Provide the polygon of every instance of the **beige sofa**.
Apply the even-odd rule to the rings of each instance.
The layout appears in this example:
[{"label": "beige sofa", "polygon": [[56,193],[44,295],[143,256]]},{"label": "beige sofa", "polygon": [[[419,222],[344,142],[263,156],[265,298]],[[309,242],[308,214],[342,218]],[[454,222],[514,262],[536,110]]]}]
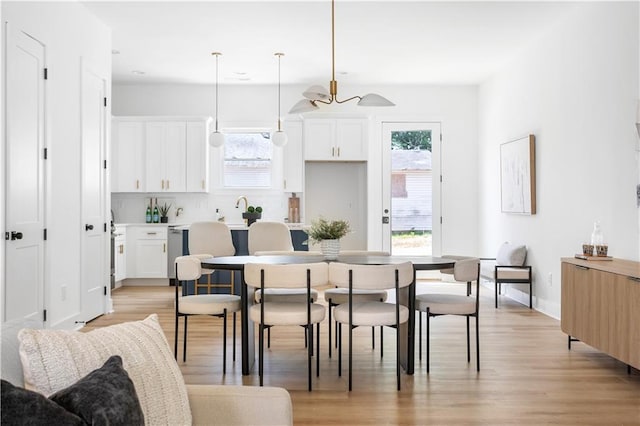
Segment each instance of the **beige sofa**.
[{"label": "beige sofa", "polygon": [[[293,424],[291,400],[288,392],[283,388],[222,385],[185,385],[192,425],[289,425]],[[20,352],[18,336],[19,330],[30,325],[23,322],[4,322],[2,326],[2,378],[18,386],[25,386],[25,377],[27,382],[34,381],[33,373],[25,376],[21,359],[27,362],[30,355],[25,351],[24,334],[20,336],[23,340],[22,355]],[[53,330],[37,331],[38,336],[47,339],[52,336],[59,337],[78,336],[82,338],[89,333],[72,333]],[[64,363],[65,354],[59,355],[60,342],[54,340],[50,342],[55,346],[53,352],[57,352],[53,363],[57,366]],[[141,401],[145,396],[140,394],[154,385],[147,382],[142,386],[135,385]],[[150,421],[150,416],[145,412],[146,424],[174,424],[176,421]],[[150,372],[144,380],[153,380],[158,370]],[[80,347],[88,347],[87,351],[91,351],[91,345],[81,341]],[[38,345],[46,350],[47,342],[39,341]],[[174,361],[168,343],[166,349],[173,363]],[[178,368],[178,382],[184,382]],[[75,353],[74,358],[82,358],[83,354]],[[100,335],[101,344],[106,341],[105,336]],[[164,388],[165,382],[156,386]],[[179,401],[175,398],[175,404],[179,405]],[[35,390],[33,385],[26,387]],[[51,392],[39,392],[47,395]],[[132,380],[136,381],[132,372]],[[128,356],[124,353],[123,360]],[[170,396],[168,401],[173,401]]]}]

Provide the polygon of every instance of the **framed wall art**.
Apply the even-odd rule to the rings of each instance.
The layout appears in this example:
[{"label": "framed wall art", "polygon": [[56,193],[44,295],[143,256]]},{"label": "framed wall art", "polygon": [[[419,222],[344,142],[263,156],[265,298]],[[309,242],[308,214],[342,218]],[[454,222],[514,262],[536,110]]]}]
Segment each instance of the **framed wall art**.
[{"label": "framed wall art", "polygon": [[500,172],[501,194],[501,209],[502,213],[525,214],[531,215],[536,213],[535,158],[535,135],[528,135],[528,136],[508,142],[504,143],[500,145]]}]

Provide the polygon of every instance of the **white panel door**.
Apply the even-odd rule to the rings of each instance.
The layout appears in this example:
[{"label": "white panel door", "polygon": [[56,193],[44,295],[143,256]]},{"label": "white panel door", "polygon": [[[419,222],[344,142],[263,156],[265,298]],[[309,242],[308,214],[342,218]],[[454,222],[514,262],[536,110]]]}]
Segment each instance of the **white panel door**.
[{"label": "white panel door", "polygon": [[186,122],[168,122],[166,125],[166,145],[164,153],[165,173],[165,190],[171,192],[186,192]]},{"label": "white panel door", "polygon": [[335,159],[343,161],[367,161],[368,133],[368,120],[364,119],[338,119],[336,126],[336,138]]},{"label": "white panel door", "polygon": [[308,161],[324,161],[336,159],[336,149],[335,145],[336,139],[336,120],[326,119],[308,119],[304,121],[304,158]]},{"label": "white panel door", "polygon": [[209,192],[209,166],[210,162],[209,155],[209,145],[207,142],[207,122],[187,122],[186,126],[186,192]]},{"label": "white panel door", "polygon": [[112,164],[111,168],[112,176],[112,192],[145,192],[146,169],[145,148],[145,134],[144,123],[140,121],[115,121],[113,125],[112,140]]},{"label": "white panel door", "polygon": [[84,232],[82,236],[81,266],[82,270],[82,289],[81,302],[84,321],[89,321],[105,312],[105,290],[109,278],[108,267],[107,234],[105,226],[106,222],[106,211],[104,154],[105,150],[105,125],[106,119],[104,102],[106,81],[91,71],[87,66],[83,63],[82,78],[82,108],[81,112],[82,142],[81,150],[82,184],[82,216]]},{"label": "white panel door", "polygon": [[44,299],[44,231],[45,225],[44,210],[44,151],[45,139],[44,90],[45,47],[38,41],[7,23],[5,92],[6,98],[6,155],[5,159],[6,187],[6,214],[5,247],[6,257],[4,307],[4,321],[22,318],[43,323]]},{"label": "white panel door", "polygon": [[146,188],[147,192],[161,192],[165,190],[165,160],[166,134],[165,130],[166,124],[163,122],[148,122],[145,126],[146,152],[146,166],[147,170],[146,177]]}]

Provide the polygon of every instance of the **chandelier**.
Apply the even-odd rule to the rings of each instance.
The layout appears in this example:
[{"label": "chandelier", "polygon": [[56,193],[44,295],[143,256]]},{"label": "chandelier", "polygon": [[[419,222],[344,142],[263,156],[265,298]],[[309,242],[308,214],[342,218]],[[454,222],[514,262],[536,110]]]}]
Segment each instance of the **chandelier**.
[{"label": "chandelier", "polygon": [[332,48],[332,78],[329,85],[329,92],[325,87],[318,85],[314,85],[308,88],[303,94],[304,98],[296,103],[288,113],[303,113],[319,109],[318,103],[327,104],[337,103],[342,104],[353,100],[358,99],[358,106],[394,106],[395,104],[383,97],[374,93],[370,93],[363,96],[355,96],[340,101],[337,96],[338,86],[335,77],[335,3],[336,1],[332,0],[331,5],[331,26]]}]

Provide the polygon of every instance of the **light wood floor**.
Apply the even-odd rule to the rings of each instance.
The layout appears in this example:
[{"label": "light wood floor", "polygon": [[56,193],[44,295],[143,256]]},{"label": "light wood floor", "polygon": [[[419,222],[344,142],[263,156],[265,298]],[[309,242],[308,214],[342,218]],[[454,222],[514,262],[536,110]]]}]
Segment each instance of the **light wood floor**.
[{"label": "light wood floor", "polygon": [[[312,393],[306,391],[306,353],[303,346],[303,330],[298,327],[273,327],[272,344],[265,361],[265,385],[285,387],[292,395],[295,424],[334,424],[473,425],[557,424],[562,425],[640,425],[640,373],[634,369],[629,376],[624,364],[582,343],[575,342],[570,352],[558,321],[503,297],[499,310],[493,309],[493,292],[483,287],[481,294],[480,332],[481,338],[481,371],[477,374],[472,351],[472,363],[467,364],[464,317],[438,317],[432,321],[431,374],[426,374],[424,361],[417,361],[414,376],[402,375],[402,391],[395,389],[395,330],[385,328],[384,357],[380,359],[378,347],[372,351],[370,329],[355,329],[357,339],[354,351],[354,390],[348,393],[346,367],[341,378],[337,376],[337,357],[327,358],[327,320],[321,325],[321,375],[314,380]],[[257,374],[241,376],[240,341],[238,333],[238,358],[234,364],[231,360],[231,339],[228,343],[227,375],[222,376],[222,320],[210,317],[189,319],[189,340],[187,362],[179,364],[187,383],[258,385]],[[158,313],[168,340],[173,345],[174,334],[173,287],[124,287],[113,292],[115,313],[102,316],[88,324],[85,330],[143,318],[152,313]],[[420,283],[418,293],[443,288],[440,283]]]}]

